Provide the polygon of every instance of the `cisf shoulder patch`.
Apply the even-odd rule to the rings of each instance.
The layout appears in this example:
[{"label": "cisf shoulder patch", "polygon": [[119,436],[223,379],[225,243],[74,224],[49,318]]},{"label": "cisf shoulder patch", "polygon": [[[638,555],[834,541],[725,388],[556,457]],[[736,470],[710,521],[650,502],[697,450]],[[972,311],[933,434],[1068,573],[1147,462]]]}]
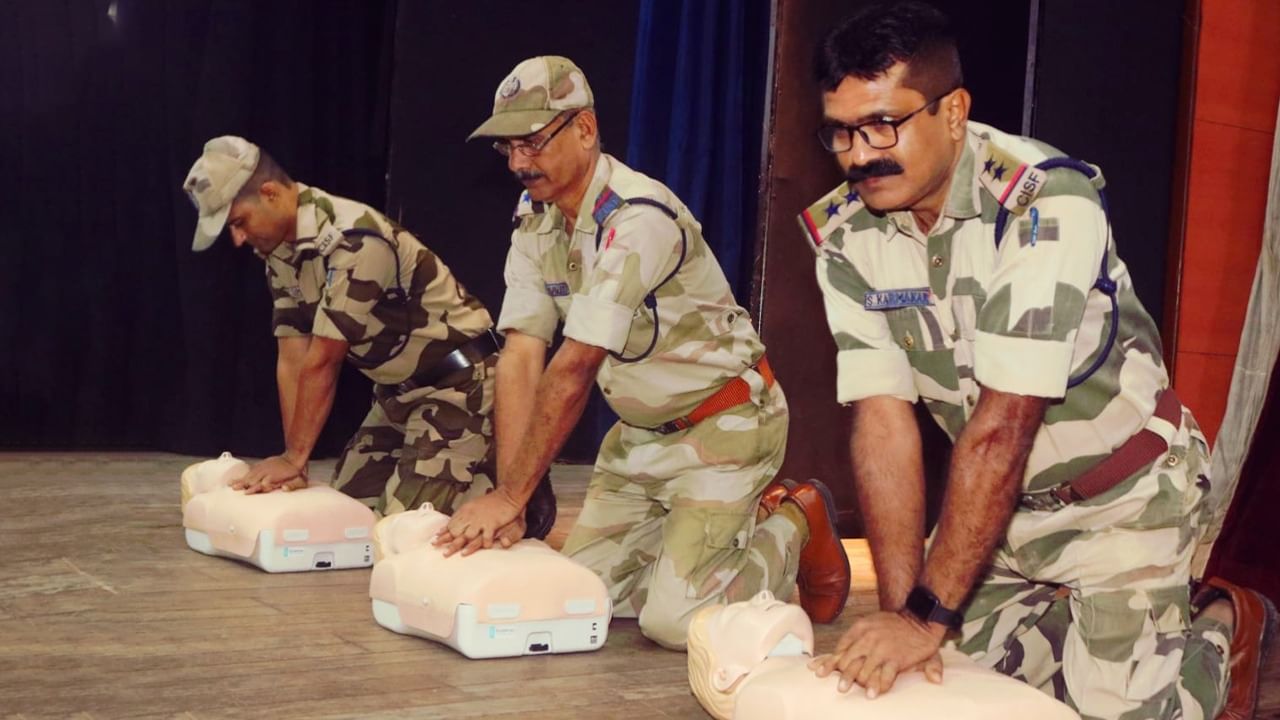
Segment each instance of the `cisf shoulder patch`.
[{"label": "cisf shoulder patch", "polygon": [[333,223],[327,223],[324,230],[317,236],[314,242],[317,253],[322,256],[328,256],[335,250],[344,238],[343,234]]},{"label": "cisf shoulder patch", "polygon": [[979,151],[979,183],[1005,208],[1014,215],[1020,216],[1027,210],[1043,188],[1047,179],[1047,172],[1036,168],[1032,164],[1026,163],[987,140]]}]

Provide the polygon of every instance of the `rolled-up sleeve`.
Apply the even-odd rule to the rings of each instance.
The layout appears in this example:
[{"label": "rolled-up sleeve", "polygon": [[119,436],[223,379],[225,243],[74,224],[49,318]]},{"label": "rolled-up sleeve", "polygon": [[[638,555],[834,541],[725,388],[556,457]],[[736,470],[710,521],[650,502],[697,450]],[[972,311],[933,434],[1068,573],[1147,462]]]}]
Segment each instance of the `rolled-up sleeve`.
[{"label": "rolled-up sleeve", "polygon": [[348,342],[353,345],[365,342],[371,333],[380,330],[381,323],[373,327],[372,317],[374,309],[383,296],[387,288],[395,284],[395,271],[397,267],[394,248],[381,241],[359,238],[333,251],[328,260],[326,274],[326,284],[313,326],[312,335]]},{"label": "rolled-up sleeve", "polygon": [[592,274],[583,291],[574,295],[566,318],[565,337],[618,353],[625,347],[635,313],[647,295],[658,287],[679,264],[682,239],[680,227],[659,209],[633,205],[620,211],[602,234],[603,239]]},{"label": "rolled-up sleeve", "polygon": [[[1106,218],[1088,181],[1081,176],[1050,184],[1028,212],[1013,222],[1003,238],[986,300],[978,316],[975,344],[975,377],[983,386],[1004,392],[1048,398],[1062,398],[1074,363],[1075,341],[1083,320],[1087,296],[1096,280],[1108,238]],[[1047,195],[1056,186],[1069,192]]]}]

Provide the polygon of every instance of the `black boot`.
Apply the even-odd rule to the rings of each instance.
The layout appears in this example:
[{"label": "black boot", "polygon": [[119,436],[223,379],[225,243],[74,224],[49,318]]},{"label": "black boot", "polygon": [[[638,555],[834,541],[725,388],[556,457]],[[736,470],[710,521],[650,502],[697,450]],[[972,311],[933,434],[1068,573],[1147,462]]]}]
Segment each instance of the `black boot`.
[{"label": "black boot", "polygon": [[526,508],[526,531],[524,537],[542,540],[549,534],[555,522],[557,514],[556,501],[549,472],[543,476],[530,499]]}]

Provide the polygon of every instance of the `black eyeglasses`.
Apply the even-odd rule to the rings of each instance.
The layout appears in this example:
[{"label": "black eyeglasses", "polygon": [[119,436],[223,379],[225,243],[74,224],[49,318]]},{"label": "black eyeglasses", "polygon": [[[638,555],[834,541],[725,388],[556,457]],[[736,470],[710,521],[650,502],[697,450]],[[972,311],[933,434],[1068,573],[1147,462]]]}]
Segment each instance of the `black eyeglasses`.
[{"label": "black eyeglasses", "polygon": [[899,118],[891,120],[874,120],[853,125],[834,123],[824,124],[817,132],[817,137],[825,149],[833,153],[845,152],[853,148],[853,133],[856,132],[868,146],[874,149],[888,149],[894,147],[899,141],[898,128],[919,113],[932,106],[957,89],[953,88],[931,99],[919,108]]},{"label": "black eyeglasses", "polygon": [[509,157],[513,152],[517,152],[526,157],[537,157],[543,150],[559,133],[572,124],[573,120],[582,111],[578,110],[569,114],[557,129],[543,139],[537,142],[517,142],[507,139],[495,141],[492,145],[495,151],[505,157]]}]

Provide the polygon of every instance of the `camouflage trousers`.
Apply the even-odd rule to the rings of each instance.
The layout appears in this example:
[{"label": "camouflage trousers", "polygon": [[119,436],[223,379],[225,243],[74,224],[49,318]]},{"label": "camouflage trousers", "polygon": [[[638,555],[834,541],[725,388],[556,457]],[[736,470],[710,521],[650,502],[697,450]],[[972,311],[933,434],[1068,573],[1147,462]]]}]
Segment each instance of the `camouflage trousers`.
[{"label": "camouflage trousers", "polygon": [[380,516],[415,509],[428,501],[440,512],[452,513],[455,507],[494,488],[492,410],[493,406],[495,353],[456,381],[443,386],[420,388],[398,396],[390,386],[374,385],[374,404],[358,430],[348,443],[335,470],[332,486],[372,507]]},{"label": "camouflage trousers", "polygon": [[1083,717],[1116,720],[1168,719],[1213,720],[1225,702],[1228,637],[1225,625],[1206,619],[1189,622],[1189,579],[1191,555],[1212,514],[1205,500],[1209,490],[1208,446],[1190,414],[1184,408],[1181,426],[1172,430],[1169,451],[1146,468],[1100,496],[1052,511],[1018,510],[982,581],[965,608],[963,630],[955,646],[982,664],[1029,683],[1074,707]]},{"label": "camouflage trousers", "polygon": [[665,435],[617,423],[602,442],[581,514],[562,552],[597,573],[608,587],[616,617],[637,617],[642,633],[663,646],[681,651],[685,646],[688,621],[703,606],[748,599],[765,588],[785,599],[793,591],[801,542],[798,528],[779,513],[757,523],[756,513],[761,494],[779,468],[785,451],[788,417],[786,400],[779,384],[767,389],[758,373],[750,369],[742,376],[752,387],[752,401],[710,417],[687,430]]}]

